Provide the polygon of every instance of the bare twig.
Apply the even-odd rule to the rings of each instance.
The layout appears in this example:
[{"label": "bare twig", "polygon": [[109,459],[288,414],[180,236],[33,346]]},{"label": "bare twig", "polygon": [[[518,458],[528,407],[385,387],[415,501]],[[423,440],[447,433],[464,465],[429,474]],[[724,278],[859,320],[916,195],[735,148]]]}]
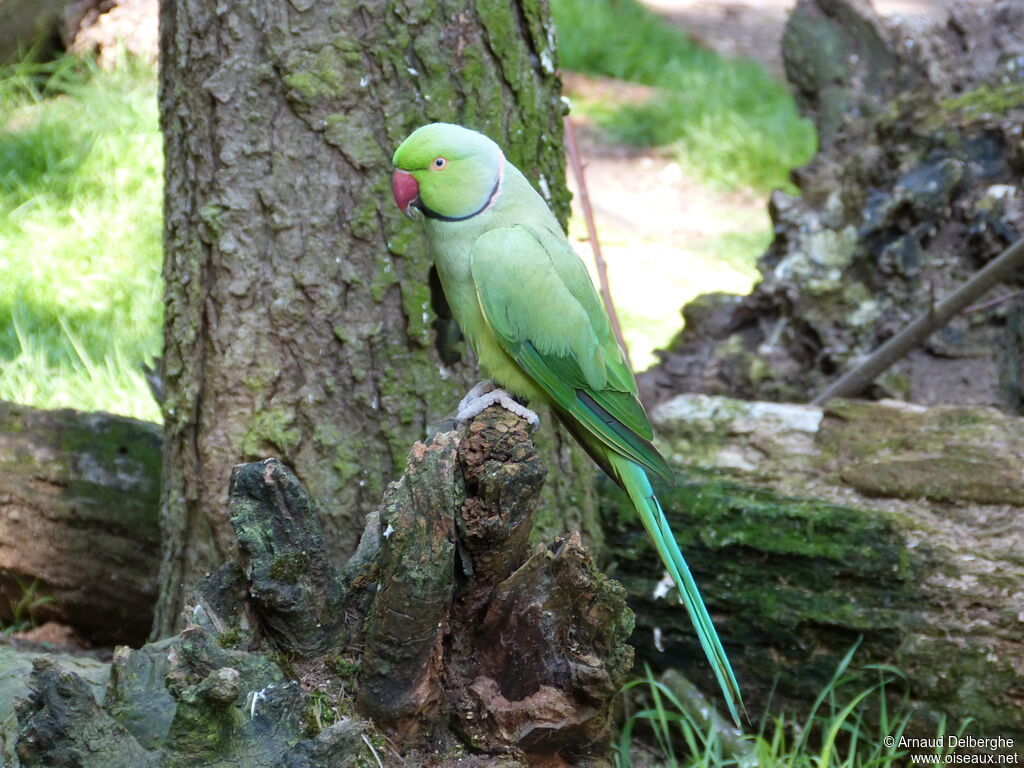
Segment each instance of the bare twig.
[{"label": "bare twig", "polygon": [[813,399],[812,404],[822,404],[832,398],[853,396],[858,394],[878,376],[937,330],[946,324],[950,318],[975,301],[997,284],[1010,276],[1013,271],[1024,265],[1024,237],[1015,242],[946,298],[932,305],[895,336],[886,342],[861,363],[841,377]]},{"label": "bare twig", "polygon": [[606,264],[601,251],[581,161],[570,116],[564,116],[564,122],[567,152],[571,168],[577,184],[581,204],[588,231],[588,236],[593,253],[598,275],[602,299],[610,320],[613,331],[624,354],[627,365],[633,369],[628,350],[611,296]]},{"label": "bare twig", "polygon": [[964,308],[961,313],[965,314],[971,313],[993,307],[1024,294],[1024,291],[1013,291],[1007,294]]}]

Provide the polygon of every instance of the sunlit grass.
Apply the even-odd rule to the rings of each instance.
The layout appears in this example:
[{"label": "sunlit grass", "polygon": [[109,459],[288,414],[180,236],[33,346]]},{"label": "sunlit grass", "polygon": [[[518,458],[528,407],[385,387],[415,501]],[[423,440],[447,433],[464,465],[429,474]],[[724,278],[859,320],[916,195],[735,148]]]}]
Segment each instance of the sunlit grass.
[{"label": "sunlit grass", "polygon": [[[616,768],[634,768],[635,762],[672,768],[697,765],[706,768],[878,768],[903,765],[908,753],[899,744],[910,722],[910,707],[901,673],[892,667],[871,664],[858,670],[850,667],[857,646],[853,647],[839,664],[833,676],[804,717],[796,717],[783,713],[766,716],[752,734],[723,736],[723,731],[731,727],[706,717],[706,712],[697,713],[669,685],[655,679],[648,668],[645,677],[628,684],[623,690],[640,689],[648,705],[628,717],[619,732],[616,748]],[[947,722],[943,717],[932,736],[947,745]],[[971,722],[966,720],[951,732],[959,738]],[[950,750],[940,746],[935,750],[940,762]]]},{"label": "sunlit grass", "polygon": [[73,407],[88,410],[104,410],[158,421],[159,413],[138,365],[159,353],[161,340],[161,224],[162,162],[154,72],[130,60],[113,72],[103,72],[78,60],[67,58],[48,64],[21,64],[0,71],[0,398],[42,407]]},{"label": "sunlit grass", "polygon": [[654,94],[644,102],[617,104],[600,101],[585,102],[574,106],[602,126],[610,139],[642,146],[672,146],[682,164],[702,179],[727,188],[746,187],[762,190],[788,186],[788,170],[809,160],[816,141],[811,123],[799,117],[787,88],[755,61],[727,59],[702,47],[635,0],[552,0],[552,12],[557,25],[560,66],[568,70],[653,86]]}]

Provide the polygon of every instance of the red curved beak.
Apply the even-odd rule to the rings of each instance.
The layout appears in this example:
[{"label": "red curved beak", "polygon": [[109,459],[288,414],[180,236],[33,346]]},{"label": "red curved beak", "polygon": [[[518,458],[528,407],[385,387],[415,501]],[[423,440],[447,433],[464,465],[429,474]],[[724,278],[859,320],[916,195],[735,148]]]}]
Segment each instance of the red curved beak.
[{"label": "red curved beak", "polygon": [[409,214],[409,207],[418,196],[419,192],[418,183],[414,177],[408,172],[400,170],[396,170],[393,175],[392,184],[392,188],[395,201],[400,210],[408,216]]}]

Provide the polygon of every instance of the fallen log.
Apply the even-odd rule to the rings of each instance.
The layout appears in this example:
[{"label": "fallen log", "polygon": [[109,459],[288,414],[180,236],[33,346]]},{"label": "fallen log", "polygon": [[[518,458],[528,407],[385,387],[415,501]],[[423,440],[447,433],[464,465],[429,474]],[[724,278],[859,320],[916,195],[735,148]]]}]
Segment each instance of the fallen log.
[{"label": "fallen log", "polygon": [[[943,715],[954,725],[973,717],[976,732],[1013,739],[1019,750],[1024,744],[1024,613],[1024,534],[1019,524],[1024,507],[1024,420],[987,407],[936,406],[928,408],[897,402],[832,401],[824,407],[740,401],[686,394],[662,404],[651,414],[665,454],[683,471],[675,487],[657,489],[721,635],[743,689],[748,709],[757,718],[771,694],[774,708],[805,714],[844,656],[859,641],[856,664],[889,664],[903,671],[917,733],[931,736]],[[656,588],[663,572],[630,507],[614,488],[602,489],[608,539],[619,542],[609,574],[624,584],[637,617],[632,642],[639,656],[658,668],[676,667],[713,697],[715,689],[688,621],[674,596]]]},{"label": "fallen log", "polygon": [[118,643],[141,644],[150,630],[160,558],[159,515],[159,485],[162,439],[160,426],[108,414],[64,410],[44,411],[0,401],[0,621],[8,623],[14,619],[12,608],[29,588],[46,601],[39,603],[32,618],[38,622],[53,620],[74,626],[80,635],[98,645]]}]

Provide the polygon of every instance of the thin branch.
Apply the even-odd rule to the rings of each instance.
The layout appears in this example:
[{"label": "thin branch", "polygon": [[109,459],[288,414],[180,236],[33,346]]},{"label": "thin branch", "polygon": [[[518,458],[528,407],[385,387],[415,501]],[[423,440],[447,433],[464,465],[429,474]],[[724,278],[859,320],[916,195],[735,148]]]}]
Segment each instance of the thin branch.
[{"label": "thin branch", "polygon": [[633,369],[628,350],[611,296],[607,271],[607,265],[602,254],[594,220],[583,169],[575,137],[574,128],[568,115],[565,115],[564,122],[567,152],[571,168],[579,190],[579,197],[585,220],[599,280],[601,297],[610,320],[613,331],[625,357],[627,365]]},{"label": "thin branch", "polygon": [[994,286],[1008,278],[1013,272],[1024,264],[1024,238],[1020,238],[946,298],[932,306],[874,352],[868,358],[837,380],[812,400],[812,404],[820,405],[832,398],[853,396],[858,394],[877,377],[950,320],[953,316],[978,299]]},{"label": "thin branch", "polygon": [[1018,290],[965,308],[962,312],[964,314],[972,313],[993,307],[1024,294],[1024,291]]}]

